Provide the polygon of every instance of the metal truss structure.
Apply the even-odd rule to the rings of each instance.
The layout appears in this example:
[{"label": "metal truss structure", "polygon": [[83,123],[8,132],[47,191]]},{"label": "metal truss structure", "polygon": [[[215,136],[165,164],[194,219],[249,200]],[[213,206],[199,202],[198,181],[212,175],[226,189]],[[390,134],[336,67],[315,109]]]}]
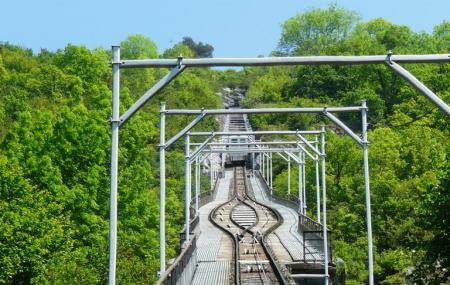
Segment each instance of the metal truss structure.
[{"label": "metal truss structure", "polygon": [[[366,212],[368,233],[369,271],[373,270],[372,245],[372,233],[370,201],[369,168],[368,162],[367,121],[367,107],[364,100],[361,106],[349,107],[297,108],[272,108],[250,109],[229,109],[199,110],[177,109],[167,110],[165,104],[161,102],[160,115],[160,121],[165,122],[166,116],[175,115],[191,115],[195,114],[198,116],[188,124],[180,131],[165,143],[165,126],[161,122],[160,129],[160,165],[161,177],[165,177],[165,149],[170,146],[183,136],[185,136],[185,224],[186,239],[184,242],[189,243],[190,223],[191,180],[191,160],[195,159],[196,155],[202,152],[215,136],[214,132],[210,133],[207,139],[199,145],[198,149],[194,153],[190,154],[190,135],[189,131],[195,126],[207,115],[252,114],[306,113],[322,114],[343,130],[358,143],[363,147],[366,200]],[[321,150],[311,144],[307,139],[303,137],[302,133],[317,134],[317,131],[296,131],[291,134],[296,136],[300,141],[295,148],[273,148],[263,149],[256,147],[250,148],[233,149],[234,152],[258,153],[269,154],[268,164],[270,163],[268,172],[272,174],[272,152],[283,152],[299,164],[299,195],[300,205],[299,212],[305,214],[304,202],[306,198],[302,175],[305,174],[304,168],[305,166],[302,151],[307,151],[302,145],[306,145],[309,149],[321,157],[322,173],[322,220],[323,230],[325,275],[323,275],[325,284],[329,284],[328,263],[328,249],[326,205],[325,147],[325,126],[322,126],[320,131],[321,141]],[[334,115],[329,112],[329,110],[336,112],[361,112],[362,128],[362,139],[340,120]],[[161,248],[161,256],[160,254],[161,267],[165,264],[164,257],[165,253],[165,249]],[[165,190],[165,179],[160,178],[160,189]],[[230,150],[216,149],[216,153],[230,152]],[[272,175],[269,175],[269,185],[272,193]],[[160,198],[163,204],[165,203],[165,196],[160,195]],[[160,221],[160,228],[164,226],[165,221]],[[300,152],[297,158],[292,152]],[[207,152],[214,152],[211,148]],[[160,239],[165,239],[161,234]],[[160,215],[165,215],[161,211]],[[246,131],[245,133],[253,133]],[[237,134],[242,135],[238,131]]]},{"label": "metal truss structure", "polygon": [[[422,83],[399,64],[416,63],[435,63],[450,62],[449,54],[425,55],[394,55],[390,52],[386,55],[362,56],[318,56],[296,57],[242,58],[219,58],[185,59],[181,57],[177,59],[154,59],[120,60],[120,46],[112,46],[112,112],[111,123],[112,133],[111,146],[110,191],[109,268],[109,284],[115,284],[116,275],[117,221],[118,159],[119,139],[119,129],[141,108],[155,95],[188,67],[241,66],[307,65],[331,64],[335,65],[352,64],[385,64],[406,80],[446,114],[450,117],[450,107]],[[162,105],[161,112],[159,153],[160,151],[160,178],[161,182],[160,193],[160,273],[164,272],[165,266],[165,149],[183,136],[186,140],[186,145],[189,145],[189,137],[193,135],[205,135],[204,133],[192,134],[187,135],[188,131],[207,115],[232,114],[291,113],[319,113],[324,115],[362,146],[365,182],[366,210],[368,241],[369,284],[373,285],[372,231],[371,226],[369,177],[366,105],[364,101],[361,107],[318,108],[287,108],[223,110],[166,110]],[[120,85],[120,68],[171,68],[170,72],[163,77],[130,107],[122,116],[119,111]],[[166,142],[165,137],[165,115],[198,115],[194,120],[175,136]],[[361,112],[362,118],[362,138],[356,134],[335,116],[331,112],[355,112]],[[301,140],[317,157],[321,157],[322,165],[322,184],[325,189],[325,131],[323,127],[319,133],[322,138],[320,151],[317,144],[311,148],[305,141]],[[213,134],[209,133],[209,137],[193,154],[200,154],[212,139]],[[322,220],[326,230],[326,206],[325,194],[323,190],[323,211]],[[186,158],[191,157],[190,149],[186,147]],[[248,132],[235,132],[236,135],[249,135]],[[186,166],[189,171],[191,161],[187,159]],[[301,159],[286,154],[297,162]],[[324,281],[328,284],[328,275],[326,271]],[[264,131],[251,133],[262,135]],[[225,135],[218,131],[215,135]],[[326,240],[326,231],[324,229],[324,240]],[[288,134],[293,131],[284,131]]]}]

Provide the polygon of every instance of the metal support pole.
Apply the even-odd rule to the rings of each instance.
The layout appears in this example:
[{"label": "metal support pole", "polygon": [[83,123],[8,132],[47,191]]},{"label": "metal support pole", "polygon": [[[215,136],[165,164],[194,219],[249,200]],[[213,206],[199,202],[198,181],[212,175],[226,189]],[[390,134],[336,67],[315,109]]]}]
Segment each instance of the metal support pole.
[{"label": "metal support pole", "polygon": [[363,152],[364,174],[365,189],[366,211],[367,228],[368,236],[368,258],[369,280],[369,285],[374,285],[373,268],[373,252],[372,233],[371,210],[370,191],[369,170],[368,151],[367,128],[367,110],[366,101],[362,101],[362,106],[361,112],[362,118],[362,144]]},{"label": "metal support pole", "polygon": [[327,228],[326,197],[326,184],[325,161],[326,156],[325,151],[325,126],[321,126],[321,152],[322,164],[321,162],[322,170],[322,198],[323,216],[322,214],[323,221],[322,225],[323,225],[324,250],[324,260],[325,280],[325,285],[329,285],[328,258],[328,243],[327,232]]},{"label": "metal support pole", "polygon": [[195,207],[196,215],[198,215],[199,204],[200,186],[200,169],[199,158],[198,155],[195,161],[195,192],[196,200]]},{"label": "metal support pole", "polygon": [[[168,84],[178,75],[185,69],[185,66],[180,64],[178,59],[175,67],[166,75],[162,78],[154,85],[142,96],[122,115],[120,125],[124,124],[127,120],[133,116],[135,112],[137,112],[147,102]],[[122,66],[123,61],[119,62]]]},{"label": "metal support pole", "polygon": [[[261,114],[272,113],[270,114],[279,113],[322,113],[324,110],[324,108],[319,108],[316,107],[312,108],[269,108],[247,109],[238,109],[234,108],[228,109],[172,109],[166,110],[166,115],[198,115],[202,114],[209,115],[215,115],[238,114]],[[328,107],[329,112],[360,112],[360,105],[355,107]]]},{"label": "metal support pole", "polygon": [[254,173],[255,169],[255,153],[252,153],[252,173]]},{"label": "metal support pole", "polygon": [[[260,66],[283,65],[301,65],[340,64],[379,64],[384,63],[386,59],[386,55],[370,55],[366,56],[314,56],[292,57],[275,57],[253,58],[193,58],[183,59],[181,63],[178,59],[148,59],[124,60],[122,64],[124,68],[143,67],[174,67],[181,64],[190,67],[230,66]],[[450,61],[448,54],[428,54],[424,55],[393,55],[391,60],[403,63],[419,63],[446,62]]]},{"label": "metal support pole", "polygon": [[261,168],[262,164],[262,156],[260,153],[258,157],[259,161],[259,168],[258,166],[260,173],[261,173],[262,166]]},{"label": "metal support pole", "polygon": [[[303,131],[289,131],[283,130],[285,131],[233,131],[211,132],[191,132],[191,136],[208,136],[214,133],[218,136],[244,136],[265,135],[290,135],[303,134],[316,135],[320,134],[320,131],[315,130]],[[319,112],[323,112],[323,108],[321,108]],[[358,111],[360,107],[356,107]],[[229,144],[231,143],[226,143]]]},{"label": "metal support pole", "polygon": [[269,151],[266,157],[266,180],[268,185],[270,186],[270,169],[269,154],[270,154]]},{"label": "metal support pole", "polygon": [[306,161],[305,152],[302,152],[302,158],[301,158],[303,162],[302,166],[302,170],[303,188],[303,214],[306,215],[307,204],[306,195]]},{"label": "metal support pole", "polygon": [[214,187],[214,182],[216,181],[217,165],[217,156],[215,156],[213,160],[213,185]]},{"label": "metal support pole", "polygon": [[[180,131],[173,137],[169,139],[166,143],[166,148],[167,148],[174,143],[180,138],[188,132],[200,122],[205,116],[205,114],[203,113],[201,113],[192,121],[184,128]],[[214,133],[211,135],[214,136]]]},{"label": "metal support pole", "polygon": [[109,240],[109,285],[115,285],[116,265],[117,235],[117,200],[118,178],[118,158],[119,136],[120,114],[119,115],[120,89],[120,46],[112,46],[112,107],[111,128],[112,128],[111,143],[110,190],[110,217]]},{"label": "metal support pole", "polygon": [[270,177],[269,175],[270,183],[270,194],[272,198],[273,186],[273,166],[272,157],[272,153],[269,154],[270,166]]},{"label": "metal support pole", "polygon": [[190,168],[190,140],[189,133],[187,133],[185,137],[185,191],[185,223],[186,237],[185,241],[187,245],[190,239],[190,186],[191,175]]},{"label": "metal support pole", "polygon": [[317,214],[316,213],[317,219],[317,221],[319,224],[321,219],[320,214],[320,187],[319,162],[318,156],[316,155],[315,165],[316,183],[316,192]]},{"label": "metal support pole", "polygon": [[291,193],[290,189],[291,187],[291,169],[290,156],[288,156],[288,197],[290,197]]},{"label": "metal support pole", "polygon": [[301,156],[299,152],[298,172],[298,192],[299,208],[299,212],[301,215],[303,210],[302,192],[303,187],[302,184],[302,171]]},{"label": "metal support pole", "polygon": [[165,190],[166,185],[165,176],[165,103],[161,101],[160,108],[160,142],[159,147],[160,169],[160,269],[159,274],[162,275],[165,270],[165,195],[166,197]]},{"label": "metal support pole", "polygon": [[[193,196],[192,190],[192,166],[193,162],[190,158],[189,163],[189,185],[188,183],[189,189],[189,195],[190,206],[192,202],[192,197],[194,196],[195,198],[195,192],[194,195]],[[192,211],[190,211],[190,217],[193,215]],[[194,178],[195,180],[195,177]],[[194,206],[195,208],[195,205]],[[195,212],[194,213],[195,215]]]},{"label": "metal support pole", "polygon": [[213,189],[213,157],[210,152],[209,160],[210,164],[209,168],[210,180],[210,191],[214,190]]},{"label": "metal support pole", "polygon": [[265,180],[266,176],[265,178],[265,153],[263,153],[265,152],[261,153],[262,161],[262,176]]},{"label": "metal support pole", "polygon": [[213,162],[213,186],[215,182],[217,177],[217,156],[215,156],[213,160],[214,164]]},{"label": "metal support pole", "polygon": [[216,180],[217,174],[217,156],[215,156],[213,160],[213,187],[214,185]]},{"label": "metal support pole", "polygon": [[211,162],[211,187],[213,190],[215,178],[215,157],[212,157]]},{"label": "metal support pole", "polygon": [[390,52],[386,61],[386,63],[389,67],[406,80],[421,93],[428,97],[429,100],[440,109],[448,116],[450,116],[450,107],[440,98],[425,85],[407,70],[390,59],[392,55]]}]

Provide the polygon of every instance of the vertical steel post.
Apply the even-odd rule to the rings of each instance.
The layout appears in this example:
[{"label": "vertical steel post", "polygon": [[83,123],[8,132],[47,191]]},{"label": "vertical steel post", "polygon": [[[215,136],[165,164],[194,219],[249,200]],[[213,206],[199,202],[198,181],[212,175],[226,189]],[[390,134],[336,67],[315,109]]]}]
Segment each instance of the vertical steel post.
[{"label": "vertical steel post", "polygon": [[210,191],[213,191],[213,159],[212,152],[210,152],[209,160],[210,162],[209,172],[210,176]]},{"label": "vertical steel post", "polygon": [[266,159],[266,181],[269,186],[270,186],[270,167],[269,158],[269,154],[268,152]]},{"label": "vertical steel post", "polygon": [[314,157],[316,158],[315,162],[316,186],[316,195],[317,211],[316,209],[317,215],[316,213],[317,219],[317,221],[319,224],[321,219],[320,214],[320,186],[319,167],[319,159],[317,155]]},{"label": "vertical steel post", "polygon": [[368,236],[368,258],[369,280],[369,285],[374,285],[373,268],[373,250],[372,233],[371,210],[370,186],[369,175],[368,147],[367,132],[367,108],[366,101],[364,100],[361,107],[362,123],[362,141],[363,155],[364,173],[366,209],[367,230]]},{"label": "vertical steel post", "polygon": [[306,215],[307,204],[306,195],[306,157],[304,152],[302,152],[302,162],[303,162],[302,166],[302,170],[303,188],[303,214]]},{"label": "vertical steel post", "polygon": [[159,147],[160,169],[160,270],[159,275],[163,274],[165,270],[165,195],[166,197],[165,190],[166,185],[165,176],[165,103],[161,101],[160,108],[160,142]]},{"label": "vertical steel post", "polygon": [[252,153],[252,173],[254,173],[255,169],[255,153]]},{"label": "vertical steel post", "polygon": [[288,197],[290,197],[291,193],[290,194],[291,190],[290,192],[291,182],[291,166],[290,159],[291,159],[289,155],[288,157]]},{"label": "vertical steel post", "polygon": [[112,131],[111,138],[110,185],[110,210],[109,245],[109,284],[114,285],[115,283],[116,268],[117,236],[117,199],[118,177],[118,158],[119,136],[120,112],[119,114],[120,92],[120,46],[112,46],[112,108],[111,127]]},{"label": "vertical steel post", "polygon": [[214,171],[213,170],[214,175],[213,178],[214,176],[213,183],[213,187],[217,178],[217,173],[218,165],[217,156],[215,156],[214,158],[214,162],[213,166],[214,165],[213,169]]},{"label": "vertical steel post", "polygon": [[300,151],[299,154],[298,171],[298,191],[299,209],[299,213],[302,214],[303,212],[302,191],[303,188],[302,183],[302,175],[301,171],[302,167],[300,157]]},{"label": "vertical steel post", "polygon": [[323,225],[324,250],[324,259],[325,279],[325,285],[329,285],[328,259],[328,243],[327,232],[327,228],[326,197],[326,184],[325,161],[326,156],[325,151],[325,126],[321,125],[321,152],[322,164],[321,162],[322,170],[322,198],[323,216],[322,214],[323,221],[322,225]]},{"label": "vertical steel post", "polygon": [[259,160],[259,171],[261,175],[262,165],[262,156],[261,152],[258,156]]},{"label": "vertical steel post", "polygon": [[270,194],[272,198],[273,186],[273,168],[272,159],[273,161],[272,157],[272,153],[269,154],[270,166],[270,177],[269,175],[270,183]]},{"label": "vertical steel post", "polygon": [[265,152],[261,153],[262,159],[262,176],[265,180],[265,157],[264,153]]},{"label": "vertical steel post", "polygon": [[196,215],[198,215],[199,202],[200,188],[200,171],[199,156],[197,156],[195,160],[195,192],[196,200],[195,207]]},{"label": "vertical steel post", "polygon": [[213,170],[214,175],[213,178],[214,176],[213,182],[213,186],[214,186],[217,176],[217,157],[214,157],[214,161],[213,159],[214,162],[213,167],[214,165],[213,169],[214,171]]},{"label": "vertical steel post", "polygon": [[185,227],[186,233],[185,231],[186,237],[185,242],[188,243],[190,239],[190,181],[191,177],[190,166],[190,138],[189,131],[185,136],[185,190]]}]

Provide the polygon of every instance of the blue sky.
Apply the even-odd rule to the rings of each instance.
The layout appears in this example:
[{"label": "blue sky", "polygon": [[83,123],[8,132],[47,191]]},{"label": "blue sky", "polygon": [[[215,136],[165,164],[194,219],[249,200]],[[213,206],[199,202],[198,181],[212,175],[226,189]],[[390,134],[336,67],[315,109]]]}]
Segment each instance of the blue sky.
[{"label": "blue sky", "polygon": [[[118,43],[128,35],[138,33],[146,35],[155,41],[161,51],[179,41],[184,36],[190,36],[195,40],[210,43],[215,47],[215,57],[245,57],[269,54],[276,47],[283,21],[292,16],[309,8],[326,8],[331,1],[314,0],[208,0],[168,0],[164,1],[140,0],[119,1],[113,0],[38,0],[6,0],[1,3],[2,12],[0,19],[0,41],[13,43],[38,51],[41,47],[53,50],[63,47],[69,43],[86,45],[91,48],[98,47],[109,48],[111,44]],[[337,0],[338,5],[358,12],[364,21],[378,17],[383,17],[394,23],[407,25],[416,31],[431,32],[434,26],[445,20],[450,20],[450,0],[380,0],[374,1],[352,0]]]}]

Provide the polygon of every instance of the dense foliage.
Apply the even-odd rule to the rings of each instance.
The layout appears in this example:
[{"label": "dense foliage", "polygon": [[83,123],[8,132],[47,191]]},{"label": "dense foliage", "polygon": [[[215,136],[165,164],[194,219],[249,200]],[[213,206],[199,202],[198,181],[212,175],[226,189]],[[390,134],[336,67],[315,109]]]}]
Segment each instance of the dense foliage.
[{"label": "dense foliage", "polygon": [[[240,83],[248,88],[245,105],[250,107],[273,106],[336,106],[359,105],[362,99],[367,99],[369,110],[369,158],[370,162],[375,256],[376,284],[405,284],[403,274],[407,270],[414,273],[409,278],[421,284],[438,284],[449,278],[450,262],[450,224],[447,212],[450,207],[449,163],[450,145],[449,140],[450,122],[444,114],[406,82],[383,65],[359,66],[325,66],[275,67],[261,69],[249,68],[242,71],[252,79],[249,84],[245,82]],[[398,54],[448,53],[450,45],[450,22],[445,22],[435,27],[433,34],[417,33],[405,26],[395,25],[383,19],[376,19],[366,22],[359,22],[356,14],[331,4],[327,10],[315,9],[288,19],[283,25],[278,48],[274,51],[274,55],[347,55],[386,54],[390,50]],[[362,168],[362,150],[351,139],[332,127],[327,134],[327,164],[328,204],[330,228],[333,232],[334,256],[342,258],[346,262],[347,284],[364,284],[367,279],[367,246]],[[407,68],[445,101],[450,103],[450,66],[446,64],[407,65]],[[316,128],[322,123],[332,126],[331,122],[319,116],[307,115],[278,116],[273,115],[251,116],[253,127],[272,129],[295,129]],[[274,167],[276,177],[274,181],[277,195],[286,195],[287,181],[286,163],[281,159],[276,159]],[[309,213],[315,217],[316,207],[314,166],[308,161],[309,173],[307,172]],[[339,116],[356,131],[360,131],[360,116]],[[297,169],[293,168],[291,176],[293,195],[297,195]]]},{"label": "dense foliage", "polygon": [[[71,45],[54,53],[43,50],[37,56],[28,50],[3,43],[0,47],[0,117],[2,122],[0,136],[0,284],[27,284],[60,283],[81,284],[106,283],[107,273],[109,193],[110,99],[110,81],[109,52],[100,49],[90,50],[84,47]],[[159,139],[159,101],[164,100],[170,108],[188,105],[195,107],[219,107],[220,99],[215,93],[212,85],[202,79],[209,76],[209,71],[186,71],[166,90],[121,128],[120,142],[118,282],[122,284],[146,284],[155,280],[159,262],[159,213],[159,187],[156,145]],[[183,216],[183,153],[178,151],[169,151],[167,155],[167,249],[169,257],[174,257],[179,247],[178,234]],[[126,70],[121,73],[121,111],[125,110],[167,70]],[[121,43],[123,58],[159,57],[156,45],[144,36],[134,35]],[[190,118],[172,117],[167,121],[168,137],[176,133]],[[190,51],[189,47],[179,44],[165,52],[165,57],[182,50]],[[215,121],[208,120],[201,124],[202,129],[217,128]]]},{"label": "dense foliage", "polygon": [[[252,107],[271,106],[359,105],[361,99],[368,99],[370,126],[370,157],[376,273],[376,284],[404,284],[403,271],[414,266],[412,278],[420,284],[437,284],[447,279],[450,268],[450,224],[447,213],[450,208],[449,153],[449,119],[405,82],[384,66],[314,66],[251,68],[223,71],[200,69],[187,70],[124,126],[120,134],[118,284],[147,284],[155,281],[158,267],[159,188],[157,146],[159,138],[159,101],[166,101],[168,107],[215,108],[222,104],[216,92],[225,86],[241,86],[248,89],[244,104]],[[108,248],[110,109],[110,51],[71,45],[55,52],[43,50],[39,54],[8,44],[0,44],[0,227],[0,284],[104,284],[107,278]],[[383,19],[361,22],[355,13],[332,5],[326,10],[314,9],[289,19],[283,24],[279,45],[272,55],[386,54],[389,49],[398,54],[415,53],[447,53],[450,46],[450,22],[437,25],[432,34],[415,32],[405,26],[395,25]],[[363,284],[367,281],[365,215],[360,148],[348,137],[336,134],[334,129],[327,133],[327,172],[329,219],[333,235],[334,256],[342,258],[346,264],[347,284]],[[174,258],[179,248],[178,235],[183,220],[183,155],[180,142],[167,153],[167,255]],[[132,35],[121,43],[123,58],[188,57],[210,57],[213,51],[212,46],[187,38],[160,54],[155,43],[140,35]],[[164,69],[122,70],[121,77],[121,114],[168,70]],[[314,128],[322,123],[331,124],[320,116],[304,115],[275,116],[260,115],[251,117],[254,129],[297,129]],[[450,73],[448,64],[425,64],[406,67],[445,100],[450,103]],[[280,159],[274,162],[276,194],[285,195],[287,167]],[[192,117],[170,117],[167,123],[168,137],[174,134]],[[344,115],[340,118],[358,131],[359,117]],[[310,214],[314,216],[315,190],[307,188]],[[204,120],[197,129],[218,129],[216,120]],[[313,171],[307,171],[308,185],[314,185]],[[292,178],[294,196],[296,172],[293,167]]]}]

